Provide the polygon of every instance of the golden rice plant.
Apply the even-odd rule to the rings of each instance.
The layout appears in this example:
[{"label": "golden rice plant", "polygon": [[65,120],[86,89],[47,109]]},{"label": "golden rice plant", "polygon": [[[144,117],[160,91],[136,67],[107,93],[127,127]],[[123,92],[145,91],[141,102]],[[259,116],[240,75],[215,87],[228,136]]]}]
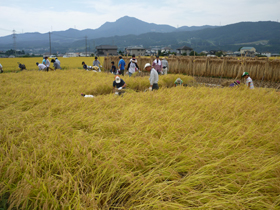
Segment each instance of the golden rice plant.
[{"label": "golden rice plant", "polygon": [[[16,74],[2,74],[0,78],[1,87],[0,102],[0,208],[5,209],[160,209],[278,209],[280,202],[279,197],[280,189],[279,143],[280,135],[280,95],[269,89],[227,88],[186,87],[162,88],[180,76],[184,81],[189,79],[180,75],[160,76],[159,81],[162,87],[159,91],[147,92],[131,92],[119,97],[112,94],[107,94],[112,87],[114,77],[110,74],[87,72],[80,69],[74,69],[67,71],[46,72],[26,71]],[[144,89],[148,83],[148,77],[124,78],[130,88]],[[83,98],[80,93],[96,93],[96,98]]]},{"label": "golden rice plant", "polygon": [[[36,64],[36,62],[42,63],[43,59],[42,57],[33,57],[29,58],[0,58],[0,63],[2,64],[4,72],[12,72],[21,71],[18,67],[18,62],[26,65],[27,70],[38,70],[38,68]],[[77,68],[81,69],[83,68],[82,63],[83,60],[87,65],[92,66],[94,59],[94,57],[71,57],[67,58],[59,57],[58,58],[61,62],[61,66],[63,70],[68,69],[73,69]],[[98,60],[100,61],[101,65],[103,65],[104,57],[99,57]],[[50,62],[52,58],[49,58]],[[52,68],[52,64],[51,62],[51,66]]]}]

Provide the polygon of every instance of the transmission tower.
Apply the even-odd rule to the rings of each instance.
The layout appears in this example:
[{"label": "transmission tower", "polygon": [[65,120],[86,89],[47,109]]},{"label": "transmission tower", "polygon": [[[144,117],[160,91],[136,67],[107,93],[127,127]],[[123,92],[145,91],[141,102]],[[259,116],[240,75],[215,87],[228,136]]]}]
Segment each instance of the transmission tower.
[{"label": "transmission tower", "polygon": [[16,55],[16,32],[17,31],[13,30],[13,45],[15,53],[15,57]]},{"label": "transmission tower", "polygon": [[49,32],[49,39],[50,51],[50,57],[52,55],[51,52],[51,32]]},{"label": "transmission tower", "polygon": [[85,46],[86,56],[87,58],[87,36],[85,36]]}]

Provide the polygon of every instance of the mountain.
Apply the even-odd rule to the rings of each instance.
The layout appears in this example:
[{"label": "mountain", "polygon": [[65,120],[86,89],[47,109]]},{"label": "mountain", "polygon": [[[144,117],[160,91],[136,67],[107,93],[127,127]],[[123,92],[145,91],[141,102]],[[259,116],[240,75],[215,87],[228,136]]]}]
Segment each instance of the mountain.
[{"label": "mountain", "polygon": [[[61,43],[67,43],[83,39],[87,36],[89,40],[98,38],[115,36],[134,35],[138,35],[147,33],[152,32],[158,32],[163,33],[172,32],[177,30],[176,28],[168,25],[159,25],[152,23],[148,23],[132,17],[125,16],[114,22],[107,22],[105,23],[97,29],[92,29],[78,30],[71,28],[65,31],[56,31],[51,33],[51,38],[52,42]],[[25,33],[23,34],[17,34],[17,45],[23,42],[27,42],[31,41],[35,44],[37,42],[49,41],[49,34],[47,33],[43,34],[39,33]],[[13,43],[12,35],[8,35],[10,36],[0,37],[0,48],[7,44],[9,45]],[[192,31],[193,30],[198,30],[203,29],[206,27],[212,27],[210,26],[203,26],[201,27],[190,27]],[[189,27],[180,27],[180,31],[186,30],[190,30]]]},{"label": "mountain", "polygon": [[190,26],[192,27],[184,26],[180,27],[175,30],[177,31],[193,31],[205,29],[210,28],[216,28],[220,26],[215,26],[205,25],[203,26]]},{"label": "mountain", "polygon": [[[75,29],[69,29],[65,31],[56,32],[52,32],[51,36],[52,44],[52,51],[61,53],[68,52],[76,52],[85,50],[85,36],[87,36],[88,50],[92,50],[95,46],[116,44],[121,51],[128,46],[142,45],[146,48],[157,47],[164,47],[169,46],[173,49],[186,45],[198,52],[205,50],[228,50],[235,51],[244,46],[251,46],[256,48],[260,52],[267,51],[280,53],[280,47],[279,37],[280,31],[280,23],[271,21],[251,22],[244,22],[218,27],[212,26],[190,27],[182,27],[177,29],[167,25],[157,25],[144,22],[135,18],[128,17],[124,17],[113,23],[107,22],[99,28],[94,30],[88,29],[80,31]],[[49,34],[30,33],[32,34],[26,34],[18,35],[17,40],[17,48],[29,52],[43,53],[49,51]],[[0,50],[4,51],[13,48],[11,35],[8,42],[3,41],[8,37],[0,37]]]},{"label": "mountain", "polygon": [[[280,44],[279,40],[280,28],[280,23],[268,21],[262,22],[243,22],[220,27],[214,28],[207,28],[202,30],[192,31],[182,31],[166,33],[149,33],[138,35],[132,35],[108,37],[99,38],[94,40],[96,45],[112,44],[112,40],[121,50],[128,46],[142,45],[146,48],[155,47],[164,47],[169,46],[173,49],[186,45],[191,47],[196,51],[210,50],[214,49],[219,50],[230,50],[235,51],[244,46],[252,46],[261,52],[265,51],[276,52],[280,53]],[[72,42],[72,47],[84,46],[82,41],[78,41],[73,43]]]}]

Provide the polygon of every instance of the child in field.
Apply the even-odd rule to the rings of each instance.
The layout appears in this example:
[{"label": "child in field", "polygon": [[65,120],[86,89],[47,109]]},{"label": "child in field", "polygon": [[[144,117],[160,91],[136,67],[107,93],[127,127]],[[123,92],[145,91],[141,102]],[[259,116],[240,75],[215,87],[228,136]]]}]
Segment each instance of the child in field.
[{"label": "child in field", "polygon": [[248,86],[248,88],[253,89],[254,89],[254,85],[252,80],[251,77],[250,77],[248,72],[244,72],[242,75],[242,78],[243,76],[246,80],[246,86]]},{"label": "child in field", "polygon": [[53,64],[54,70],[59,69],[61,69],[60,64],[60,63],[53,59],[51,61]]},{"label": "child in field", "polygon": [[0,65],[0,73],[3,73],[3,69],[1,68],[3,68],[1,64]]},{"label": "child in field", "polygon": [[117,70],[115,64],[114,66],[114,61],[112,61],[111,64],[112,66],[110,71],[111,73],[116,75],[117,74]]},{"label": "child in field", "polygon": [[238,81],[235,81],[228,86],[230,87],[235,87],[240,85],[240,81],[236,80]]},{"label": "child in field", "polygon": [[35,64],[39,67],[39,71],[42,70],[47,70],[47,67],[43,64],[39,64],[38,62]]},{"label": "child in field", "polygon": [[45,70],[49,71],[49,69],[54,70],[50,68],[50,61],[48,60],[48,56],[45,56],[42,63],[43,64],[48,68]]},{"label": "child in field", "polygon": [[97,57],[95,57],[95,60],[93,62],[93,67],[95,67],[95,66],[99,68],[95,68],[96,71],[97,69],[100,73],[101,71],[100,67],[103,67],[99,64],[101,64]]},{"label": "child in field", "polygon": [[177,78],[174,83],[175,88],[176,87],[179,86],[183,86],[183,80],[179,78]]}]

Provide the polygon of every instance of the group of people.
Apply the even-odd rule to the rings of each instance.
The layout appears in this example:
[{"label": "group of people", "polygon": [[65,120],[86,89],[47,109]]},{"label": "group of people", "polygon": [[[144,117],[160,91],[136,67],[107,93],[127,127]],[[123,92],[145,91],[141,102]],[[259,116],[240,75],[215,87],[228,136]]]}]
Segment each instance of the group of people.
[{"label": "group of people", "polygon": [[[123,56],[119,56],[118,70],[116,67],[114,61],[111,62],[111,68],[110,72],[113,74],[118,75],[124,75],[125,67],[130,78],[135,72],[141,72],[141,71],[137,63],[137,58],[136,60],[134,53],[131,58],[129,62],[126,69],[126,64],[122,57]],[[161,74],[166,75],[168,71],[168,62],[165,57],[161,60],[160,61],[159,56],[156,56],[156,58],[153,62],[151,66],[152,67],[156,70],[157,74],[159,75]]]},{"label": "group of people", "polygon": [[88,66],[84,61],[82,62],[83,68],[83,69],[88,70],[86,71],[92,70],[96,72],[99,71],[97,72],[101,72],[100,66],[101,67],[103,67],[99,64],[101,64],[97,57],[95,57],[95,60],[93,62],[93,66]]},{"label": "group of people", "polygon": [[47,56],[46,55],[43,59],[42,63],[38,63],[37,61],[36,65],[38,66],[40,72],[41,70],[43,71],[47,71],[52,70],[61,69],[60,62],[58,59],[58,58],[53,59],[52,58],[51,63],[53,63],[53,68],[50,67],[50,61],[49,61]]}]

